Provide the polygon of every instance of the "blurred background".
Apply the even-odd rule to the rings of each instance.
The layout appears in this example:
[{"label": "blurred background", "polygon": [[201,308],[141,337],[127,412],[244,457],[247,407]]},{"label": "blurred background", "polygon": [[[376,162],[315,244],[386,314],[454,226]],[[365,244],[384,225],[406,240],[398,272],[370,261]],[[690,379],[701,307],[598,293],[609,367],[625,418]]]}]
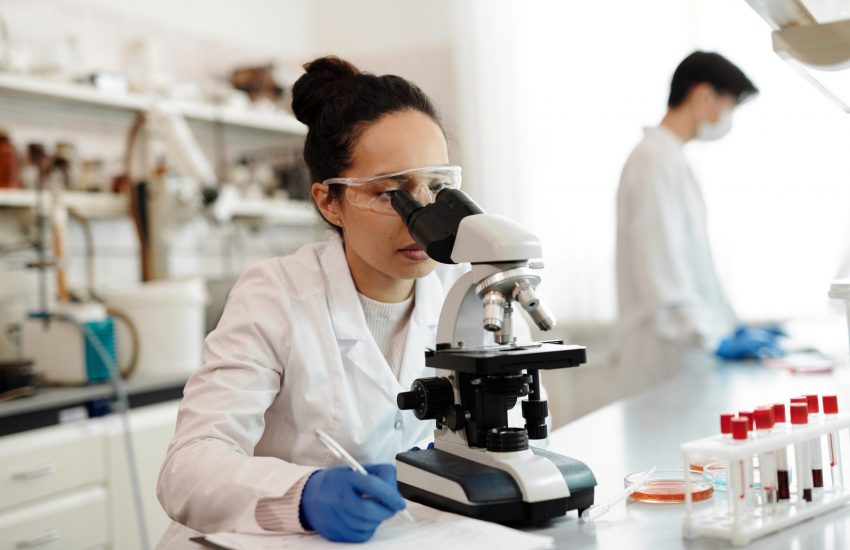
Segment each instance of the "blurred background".
[{"label": "blurred background", "polygon": [[[695,48],[719,52],[743,69],[762,93],[736,112],[734,131],[723,141],[687,147],[708,206],[710,232],[718,269],[736,311],[747,321],[821,319],[823,334],[841,334],[845,326],[827,295],[829,280],[850,273],[847,208],[850,200],[847,116],[773,53],[768,26],[744,0],[660,0],[597,2],[458,0],[205,0],[125,2],[114,0],[0,0],[0,288],[0,354],[7,381],[35,374],[54,385],[38,392],[39,404],[21,398],[0,405],[0,468],[9,463],[42,483],[38,453],[85,457],[63,483],[50,482],[19,494],[0,483],[0,533],[5,528],[3,510],[20,510],[60,493],[112,514],[100,538],[118,549],[136,545],[123,420],[103,414],[114,398],[106,377],[82,376],[70,349],[83,343],[70,331],[71,348],[40,345],[27,313],[55,305],[57,297],[104,300],[116,313],[113,352],[124,369],[146,519],[153,541],[166,522],[152,495],[153,482],[171,433],[183,381],[199,363],[202,338],[216,323],[233,280],[253,261],[289,253],[325,234],[308,200],[309,178],[300,155],[306,129],[290,114],[289,92],[305,61],[334,53],[375,74],[395,73],[415,82],[436,101],[449,135],[451,160],[464,168],[464,188],[487,211],[513,217],[542,238],[546,265],[543,292],[559,322],[555,336],[589,347],[589,367],[548,377],[554,422],[558,426],[629,392],[611,382],[609,356],[616,313],[614,250],[616,192],[622,165],[646,126],[656,125],[665,112],[670,79],[678,62]],[[96,327],[107,318],[96,307],[67,313]],[[23,360],[36,356],[65,365],[46,373]],[[56,422],[100,417],[101,423]]]}]

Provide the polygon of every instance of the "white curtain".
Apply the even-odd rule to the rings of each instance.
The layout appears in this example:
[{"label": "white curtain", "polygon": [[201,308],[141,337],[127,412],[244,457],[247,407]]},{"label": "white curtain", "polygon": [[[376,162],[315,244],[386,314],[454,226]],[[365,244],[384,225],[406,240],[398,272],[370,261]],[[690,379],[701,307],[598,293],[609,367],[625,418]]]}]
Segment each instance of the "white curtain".
[{"label": "white curtain", "polygon": [[486,210],[513,216],[536,232],[543,241],[547,272],[546,297],[559,318],[570,323],[609,322],[617,316],[614,271],[615,195],[622,163],[641,136],[641,127],[657,124],[665,110],[670,78],[678,62],[695,49],[718,51],[740,66],[763,92],[759,98],[736,113],[734,133],[719,143],[689,145],[695,171],[704,186],[719,271],[739,315],[752,319],[783,317],[821,311],[827,307],[826,291],[839,263],[848,216],[850,119],[801,79],[772,52],[768,27],[743,0],[623,0],[606,2],[475,0],[455,3],[456,68],[461,117],[459,131],[466,186]]}]

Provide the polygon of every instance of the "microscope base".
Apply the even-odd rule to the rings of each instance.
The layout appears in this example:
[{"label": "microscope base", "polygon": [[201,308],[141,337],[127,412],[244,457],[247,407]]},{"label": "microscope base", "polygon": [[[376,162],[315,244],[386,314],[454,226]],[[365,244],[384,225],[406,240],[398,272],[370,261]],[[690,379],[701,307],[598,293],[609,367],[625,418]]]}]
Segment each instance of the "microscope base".
[{"label": "microscope base", "polygon": [[552,461],[560,470],[570,491],[569,497],[537,502],[526,502],[516,481],[505,471],[469,460],[447,452],[435,449],[405,452],[396,456],[399,490],[405,498],[439,509],[483,520],[501,523],[539,523],[561,516],[574,509],[580,513],[593,504],[596,480],[589,468],[583,462],[532,447],[533,452]]}]

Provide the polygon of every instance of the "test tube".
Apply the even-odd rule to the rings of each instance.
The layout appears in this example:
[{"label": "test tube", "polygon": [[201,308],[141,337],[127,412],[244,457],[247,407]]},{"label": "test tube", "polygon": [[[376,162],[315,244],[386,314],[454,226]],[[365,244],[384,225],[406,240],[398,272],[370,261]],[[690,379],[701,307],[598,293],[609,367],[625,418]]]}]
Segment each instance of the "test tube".
[{"label": "test tube", "polygon": [[722,439],[728,440],[732,438],[732,420],[736,415],[730,413],[720,414],[720,427],[721,435]]},{"label": "test tube", "polygon": [[[729,484],[729,491],[732,507],[736,520],[748,507],[749,499],[748,495],[752,473],[752,460],[748,457],[734,460],[729,466],[727,473],[727,481]],[[736,417],[731,421],[732,427],[732,438],[735,443],[747,440],[749,423],[747,419],[742,417]]]},{"label": "test tube", "polygon": [[[812,497],[812,474],[809,454],[810,447],[808,442],[799,442],[794,444],[795,456],[795,464],[797,483],[798,502],[804,500],[811,503]],[[794,402],[790,405],[791,424],[799,429],[808,424],[808,407],[806,403]]]},{"label": "test tube", "polygon": [[[823,488],[823,459],[822,452],[821,437],[816,437],[810,443],[810,453],[813,482],[813,487],[818,488]],[[809,423],[817,423],[819,420],[819,395],[805,395],[809,413]]]},{"label": "test tube", "polygon": [[[766,507],[768,513],[773,513],[777,500],[777,464],[775,452],[768,451],[763,453],[759,453],[759,466],[761,490],[761,504]],[[758,438],[765,438],[769,436],[775,423],[774,411],[772,406],[757,407],[754,412],[757,431],[756,433]]]},{"label": "test tube", "polygon": [[[778,481],[777,494],[778,500],[785,500],[790,499],[789,478],[788,455],[787,446],[775,451],[777,470],[777,483]],[[783,403],[773,404],[775,424],[780,424],[784,425],[786,421],[786,409]],[[775,425],[774,432],[780,431],[780,427]]]},{"label": "test tube", "polygon": [[[839,434],[838,431],[828,433],[827,437],[829,456],[829,463],[831,471],[832,483],[833,490],[843,486],[843,479],[841,461],[841,454]],[[838,411],[838,407],[837,396],[833,395],[823,396],[823,409],[825,420],[828,421],[837,417]]]}]

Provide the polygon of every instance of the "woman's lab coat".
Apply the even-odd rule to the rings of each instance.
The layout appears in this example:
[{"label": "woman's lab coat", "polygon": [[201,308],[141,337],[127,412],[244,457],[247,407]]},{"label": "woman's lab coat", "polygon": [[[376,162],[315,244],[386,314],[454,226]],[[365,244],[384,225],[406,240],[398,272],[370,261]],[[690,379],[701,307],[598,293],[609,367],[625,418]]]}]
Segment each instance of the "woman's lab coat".
[{"label": "woman's lab coat", "polygon": [[645,136],[630,155],[622,172],[617,203],[617,276],[619,312],[615,360],[627,390],[637,390],[666,379],[687,364],[705,362],[721,337],[735,328],[736,318],[726,299],[715,271],[707,230],[706,208],[700,187],[690,169],[683,151],[683,142],[667,128],[659,127],[645,129]]},{"label": "woman's lab coat", "polygon": [[327,432],[362,463],[393,462],[395,454],[433,436],[434,422],[416,420],[412,412],[397,409],[396,394],[408,390],[414,379],[433,375],[433,369],[425,367],[424,350],[435,345],[436,328],[443,300],[451,285],[469,266],[439,266],[435,272],[416,281],[414,303],[398,381],[369,330],[338,236],[329,241],[305,246],[293,255],[264,261],[248,269],[233,288],[219,325],[206,339],[203,367],[192,375],[185,388],[175,434],[158,478],[157,496],[173,521],[159,548],[182,548],[196,531],[264,532],[254,517],[259,498],[282,496],[297,480],[314,469],[338,464],[313,433],[317,427]]}]

